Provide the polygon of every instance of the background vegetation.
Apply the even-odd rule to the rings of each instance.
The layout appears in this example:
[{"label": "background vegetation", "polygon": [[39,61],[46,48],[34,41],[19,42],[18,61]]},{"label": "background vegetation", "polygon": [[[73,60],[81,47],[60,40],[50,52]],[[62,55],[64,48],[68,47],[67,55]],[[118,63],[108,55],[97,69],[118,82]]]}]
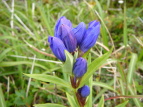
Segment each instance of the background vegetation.
[{"label": "background vegetation", "polygon": [[25,76],[24,77],[23,73],[40,74],[48,74],[57,76],[63,78],[61,71],[61,62],[54,57],[48,45],[47,40],[47,35],[54,35],[54,26],[58,17],[65,16],[72,21],[74,27],[79,23],[83,21],[87,24],[93,20],[98,20],[102,23],[101,30],[101,34],[95,47],[91,49],[91,58],[94,59],[109,51],[113,46],[113,50],[112,54],[105,65],[104,65],[97,71],[95,73],[93,77],[94,81],[98,81],[103,82],[109,85],[119,92],[123,96],[117,96],[114,92],[98,86],[99,85],[93,85],[93,99],[92,104],[96,107],[102,95],[104,95],[106,101],[104,103],[106,107],[114,107],[121,103],[125,105],[125,107],[143,107],[143,4],[143,0],[128,0],[121,3],[122,0],[57,0],[1,0],[0,3],[0,84],[1,82],[0,91],[0,107],[29,107],[34,104],[49,103],[56,103],[64,105],[69,106],[65,93],[60,90],[55,84],[42,82]]}]

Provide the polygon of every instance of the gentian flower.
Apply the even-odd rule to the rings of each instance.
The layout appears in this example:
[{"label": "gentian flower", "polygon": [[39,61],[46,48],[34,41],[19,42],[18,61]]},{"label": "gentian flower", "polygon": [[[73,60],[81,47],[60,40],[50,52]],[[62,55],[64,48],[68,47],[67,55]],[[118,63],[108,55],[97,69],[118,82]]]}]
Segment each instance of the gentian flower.
[{"label": "gentian flower", "polygon": [[80,78],[81,77],[86,73],[87,69],[87,62],[84,58],[80,57],[78,58],[77,58],[75,63],[74,64],[73,69],[73,73],[76,78]]},{"label": "gentian flower", "polygon": [[89,25],[88,29],[87,29],[85,34],[83,38],[83,40],[80,45],[79,47],[82,52],[86,52],[87,51],[92,47],[93,47],[96,42],[98,37],[100,33],[100,23],[96,21],[93,21],[89,23]]},{"label": "gentian flower", "polygon": [[82,43],[83,37],[84,35],[86,30],[86,26],[85,26],[84,22],[80,22],[82,23],[78,23],[80,24],[75,28],[72,29],[73,32],[75,37],[76,37],[77,41],[77,45],[80,45],[81,41]]},{"label": "gentian flower", "polygon": [[85,85],[84,86],[78,89],[78,93],[83,97],[87,97],[90,93],[90,89],[89,86]]},{"label": "gentian flower", "polygon": [[60,38],[59,35],[60,37],[59,33],[59,30],[62,24],[69,26],[71,29],[72,27],[72,23],[69,21],[71,20],[69,20],[64,16],[63,16],[59,19],[58,19],[57,23],[56,23],[54,32],[54,36]]},{"label": "gentian flower", "polygon": [[74,38],[72,30],[69,26],[62,24],[59,30],[59,37],[57,38],[60,38],[63,42],[65,46],[69,52],[74,52],[76,49],[77,45],[77,41],[75,37]]},{"label": "gentian flower", "polygon": [[53,37],[49,36],[51,37],[48,37],[48,42],[50,43],[50,47],[52,51],[57,58],[62,61],[65,61],[66,59],[66,58],[64,50],[67,50],[65,46],[61,40],[59,38]]}]

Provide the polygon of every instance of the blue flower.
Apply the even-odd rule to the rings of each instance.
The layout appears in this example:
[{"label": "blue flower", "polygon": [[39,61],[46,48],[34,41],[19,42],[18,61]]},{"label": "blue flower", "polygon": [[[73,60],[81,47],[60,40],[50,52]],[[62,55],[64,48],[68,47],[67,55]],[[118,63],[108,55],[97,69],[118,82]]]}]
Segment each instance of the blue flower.
[{"label": "blue flower", "polygon": [[85,85],[84,86],[78,89],[78,93],[83,97],[87,97],[90,93],[90,89],[89,86]]},{"label": "blue flower", "polygon": [[80,57],[78,58],[77,58],[75,63],[74,64],[73,69],[73,73],[76,78],[80,78],[81,77],[86,73],[87,69],[87,62],[84,58]]},{"label": "blue flower", "polygon": [[60,28],[62,24],[69,26],[71,29],[72,27],[72,23],[69,21],[71,20],[69,20],[64,16],[63,16],[59,19],[58,19],[57,23],[56,23],[54,32],[54,36],[60,38],[59,35],[60,37],[59,32]]},{"label": "blue flower", "polygon": [[59,38],[53,37],[49,36],[51,37],[48,37],[48,42],[50,43],[50,47],[52,51],[57,58],[62,61],[65,61],[66,59],[66,58],[64,50],[67,50],[65,46],[61,40]]},{"label": "blue flower", "polygon": [[86,27],[84,23],[85,22],[80,22],[82,23],[78,23],[80,24],[75,28],[72,29],[73,32],[75,37],[76,37],[77,41],[77,45],[80,45],[83,39],[84,33],[85,35]]},{"label": "blue flower", "polygon": [[65,46],[69,52],[74,52],[76,49],[77,45],[77,41],[75,37],[74,38],[72,30],[69,26],[62,24],[59,31],[59,37],[63,42]]},{"label": "blue flower", "polygon": [[88,29],[87,29],[85,34],[83,38],[83,40],[80,45],[79,47],[82,52],[86,52],[87,51],[92,47],[93,47],[96,42],[98,37],[100,33],[100,23],[96,21],[93,21],[89,23]]}]

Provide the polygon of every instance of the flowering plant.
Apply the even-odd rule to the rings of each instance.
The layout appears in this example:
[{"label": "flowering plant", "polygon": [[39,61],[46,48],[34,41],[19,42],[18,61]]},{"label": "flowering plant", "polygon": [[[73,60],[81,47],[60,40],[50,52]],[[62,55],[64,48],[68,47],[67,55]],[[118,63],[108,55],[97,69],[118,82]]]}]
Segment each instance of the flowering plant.
[{"label": "flowering plant", "polygon": [[[57,21],[54,32],[54,37],[49,35],[48,40],[49,44],[52,51],[57,58],[63,62],[63,67],[62,65],[63,71],[64,79],[55,76],[39,74],[25,74],[28,76],[42,81],[54,83],[61,86],[64,90],[66,93],[69,102],[72,107],[91,107],[92,105],[92,81],[93,83],[92,77],[93,73],[103,64],[104,64],[106,60],[109,56],[111,52],[112,51],[107,52],[107,53],[91,62],[91,58],[90,53],[87,51],[94,46],[100,33],[100,24],[97,20],[89,22],[88,28],[86,28],[86,25],[82,21],[77,27],[73,28],[72,23],[64,16]],[[88,56],[84,53],[89,53],[89,56]],[[85,59],[87,56],[88,61]]]}]

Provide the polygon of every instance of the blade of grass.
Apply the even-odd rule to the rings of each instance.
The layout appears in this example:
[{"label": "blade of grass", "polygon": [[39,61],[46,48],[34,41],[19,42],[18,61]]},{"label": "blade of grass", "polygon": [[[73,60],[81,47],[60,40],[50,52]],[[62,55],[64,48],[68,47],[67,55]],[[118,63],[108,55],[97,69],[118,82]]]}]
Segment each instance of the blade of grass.
[{"label": "blade of grass", "polygon": [[105,88],[106,88],[115,92],[119,94],[119,92],[118,92],[113,88],[107,84],[106,83],[98,82],[93,81],[93,86],[99,86]]},{"label": "blade of grass", "polygon": [[35,104],[34,107],[67,107],[59,104],[57,104],[47,103],[45,104]]},{"label": "blade of grass", "polygon": [[102,96],[98,104],[98,107],[104,107],[104,96]]},{"label": "blade of grass", "polygon": [[132,82],[134,73],[136,64],[137,62],[137,54],[133,53],[132,54],[129,66],[129,70],[127,76],[127,81],[130,85]]},{"label": "blade of grass", "polygon": [[[0,67],[6,67],[15,66],[23,64],[30,65],[32,65],[32,62],[28,61],[14,61],[10,62],[11,61],[7,62],[0,62]],[[35,62],[35,66],[40,67],[46,70],[48,70],[48,68],[40,64],[36,63]]]},{"label": "blade of grass", "polygon": [[[93,90],[92,89],[93,85],[92,87],[93,81],[93,74],[89,79],[89,81],[87,85],[90,87],[90,96],[89,94],[88,99],[85,106],[86,107],[92,107],[92,96],[93,96],[92,92]],[[91,64],[91,54],[89,52],[88,61],[88,65]]]},{"label": "blade of grass", "polygon": [[6,107],[6,101],[5,103],[4,95],[2,91],[1,84],[0,85],[0,107]]},{"label": "blade of grass", "polygon": [[129,101],[129,100],[126,101],[114,107],[126,107],[126,106]]},{"label": "blade of grass", "polygon": [[[92,103],[94,104],[96,100],[100,98],[100,97],[109,89],[105,88],[103,89],[97,94],[95,98],[94,98]],[[111,81],[107,83],[110,87],[111,86],[114,84],[114,80]]]},{"label": "blade of grass", "polygon": [[12,50],[12,48],[8,48],[4,50],[0,55],[0,62],[4,59],[7,53]]},{"label": "blade of grass", "polygon": [[128,42],[127,33],[127,21],[126,17],[127,19],[126,14],[126,0],[124,2],[124,22],[123,35],[123,41],[125,46],[127,46]]},{"label": "blade of grass", "polygon": [[[133,98],[134,103],[135,101],[136,107],[142,107],[141,103],[140,103],[139,99],[135,98]],[[131,95],[135,95],[135,93],[131,85],[128,85],[128,88],[131,94]],[[143,97],[143,96],[142,95],[142,97]]]},{"label": "blade of grass", "polygon": [[71,89],[71,87],[69,83],[62,79],[58,77],[50,75],[40,74],[23,74],[29,77],[34,78],[34,79],[42,81],[47,82],[53,83],[64,87],[67,88]]},{"label": "blade of grass", "polygon": [[[49,17],[50,19],[49,15],[50,16],[49,10],[49,6],[48,6],[46,11],[45,11],[44,7],[41,5],[39,5],[38,8],[39,11],[43,20],[41,20],[43,24],[45,24],[47,28],[49,35],[53,35],[52,27],[51,27],[49,23],[50,21]],[[46,12],[47,11],[48,15],[46,17]]]}]

